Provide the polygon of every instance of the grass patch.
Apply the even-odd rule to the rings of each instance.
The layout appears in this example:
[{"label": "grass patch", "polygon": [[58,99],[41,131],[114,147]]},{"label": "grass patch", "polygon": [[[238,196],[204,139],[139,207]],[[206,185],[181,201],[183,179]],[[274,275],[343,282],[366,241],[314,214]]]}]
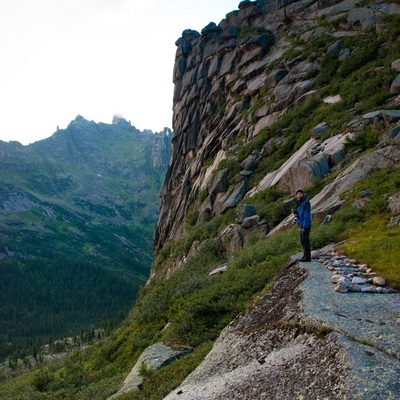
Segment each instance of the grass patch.
[{"label": "grass patch", "polygon": [[380,216],[376,216],[355,228],[350,230],[348,234],[348,241],[343,247],[346,253],[349,257],[357,259],[357,261],[368,264],[377,274],[385,278],[390,286],[400,290],[400,265],[398,261],[400,252],[398,244],[400,239],[400,230],[398,226],[387,228],[387,221]]},{"label": "grass patch", "polygon": [[323,223],[323,221],[314,220],[312,223],[312,228],[310,237],[312,249],[316,249],[321,248],[330,243],[335,242],[339,242],[347,238],[347,231],[350,229],[355,227],[359,224],[363,217],[362,213],[356,208],[351,206],[347,206],[334,213],[331,222],[327,223]]}]

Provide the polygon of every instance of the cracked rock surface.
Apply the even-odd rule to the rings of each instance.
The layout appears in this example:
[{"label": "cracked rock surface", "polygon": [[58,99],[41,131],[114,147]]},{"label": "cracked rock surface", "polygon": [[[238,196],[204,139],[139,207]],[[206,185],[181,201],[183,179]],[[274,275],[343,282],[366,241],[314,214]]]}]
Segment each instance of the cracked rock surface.
[{"label": "cracked rock surface", "polygon": [[332,290],[331,273],[318,262],[298,263],[293,258],[275,279],[273,289],[250,311],[241,314],[225,328],[202,364],[177,388],[167,396],[165,400],[228,399],[400,399],[400,292],[383,295],[371,295],[353,292],[342,294]]}]

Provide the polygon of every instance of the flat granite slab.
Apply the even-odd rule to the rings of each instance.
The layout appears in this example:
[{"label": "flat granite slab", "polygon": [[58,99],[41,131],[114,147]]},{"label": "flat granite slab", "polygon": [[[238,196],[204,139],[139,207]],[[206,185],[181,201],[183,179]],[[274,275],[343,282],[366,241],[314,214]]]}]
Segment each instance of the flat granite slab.
[{"label": "flat granite slab", "polygon": [[346,360],[349,365],[349,385],[354,387],[353,396],[357,399],[400,399],[400,293],[388,293],[384,294],[356,292],[340,293],[333,290],[335,285],[331,282],[332,273],[319,262],[311,262],[307,263],[300,263],[301,268],[307,270],[307,277],[300,285],[303,295],[301,303],[306,318],[327,326],[340,335],[340,342],[346,355]]}]

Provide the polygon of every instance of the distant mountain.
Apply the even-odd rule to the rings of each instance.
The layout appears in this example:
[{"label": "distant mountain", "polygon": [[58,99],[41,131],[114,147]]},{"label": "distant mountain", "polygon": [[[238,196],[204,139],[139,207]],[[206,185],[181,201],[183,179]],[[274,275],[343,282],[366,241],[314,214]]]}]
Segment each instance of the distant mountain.
[{"label": "distant mountain", "polygon": [[95,324],[102,318],[111,318],[120,310],[128,310],[137,291],[147,279],[152,259],[153,233],[158,214],[158,196],[168,161],[172,132],[167,128],[161,133],[141,132],[121,117],[114,117],[113,124],[96,123],[79,116],[64,130],[59,130],[49,138],[24,146],[17,142],[0,142],[0,337],[3,353],[7,353],[8,344],[22,338],[61,334]]}]

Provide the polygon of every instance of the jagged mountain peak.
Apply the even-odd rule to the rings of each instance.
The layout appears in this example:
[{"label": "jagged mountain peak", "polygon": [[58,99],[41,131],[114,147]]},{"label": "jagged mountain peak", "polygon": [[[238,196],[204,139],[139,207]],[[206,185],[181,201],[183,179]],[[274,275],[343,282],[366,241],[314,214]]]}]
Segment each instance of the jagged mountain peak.
[{"label": "jagged mountain peak", "polygon": [[[135,294],[147,279],[152,259],[152,245],[153,227],[158,217],[158,194],[168,161],[171,132],[167,129],[157,134],[141,132],[129,124],[113,124],[97,123],[78,116],[64,129],[60,129],[50,137],[26,146],[16,143],[0,142],[0,261],[10,272],[4,276],[1,296],[8,297],[9,290],[14,290],[13,300],[8,300],[19,317],[10,319],[6,309],[0,307],[1,343],[5,332],[14,332],[12,340],[17,347],[25,336],[35,337],[66,334],[92,324],[98,325],[103,315],[111,317],[120,309],[127,309]],[[26,310],[30,291],[48,292],[51,299],[44,306],[48,313],[41,329],[35,326]],[[82,290],[89,291],[99,301],[109,302],[94,308],[95,304],[74,304],[70,291],[62,292],[57,280],[64,276],[65,284],[74,287],[77,283],[73,278],[83,273],[81,289],[76,289],[76,299],[83,295]],[[85,272],[87,267],[109,284],[109,293],[113,292],[114,300],[105,295],[100,299],[102,287]],[[26,280],[37,269],[37,277],[28,292],[24,286]],[[51,304],[67,303],[65,310],[55,311]],[[26,272],[21,279],[16,278],[20,267]],[[31,315],[38,316],[39,308],[33,307]],[[7,353],[11,349],[1,348],[0,355]],[[50,321],[60,318],[64,320],[56,324]],[[75,308],[74,315],[68,315],[72,311],[69,307]],[[54,311],[59,313],[60,317],[54,316]]]}]

